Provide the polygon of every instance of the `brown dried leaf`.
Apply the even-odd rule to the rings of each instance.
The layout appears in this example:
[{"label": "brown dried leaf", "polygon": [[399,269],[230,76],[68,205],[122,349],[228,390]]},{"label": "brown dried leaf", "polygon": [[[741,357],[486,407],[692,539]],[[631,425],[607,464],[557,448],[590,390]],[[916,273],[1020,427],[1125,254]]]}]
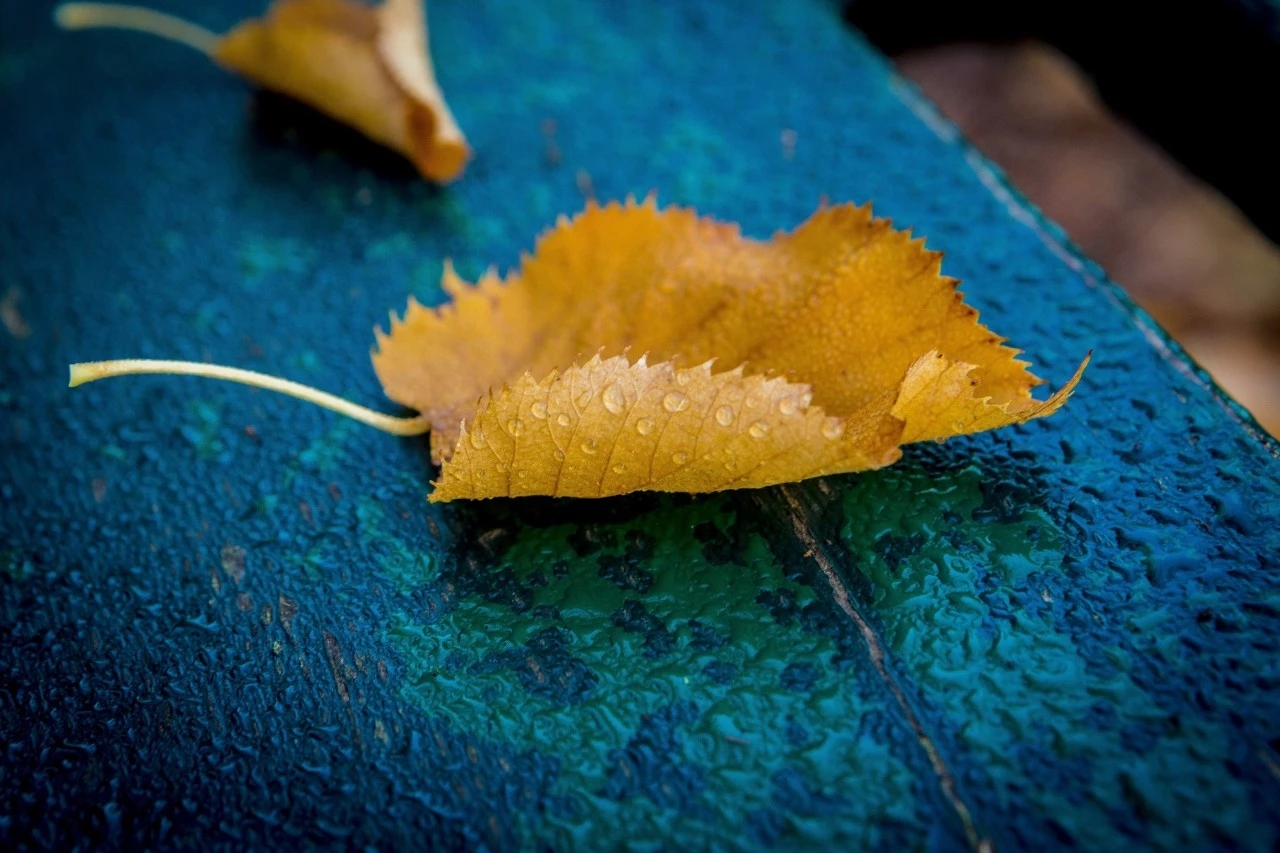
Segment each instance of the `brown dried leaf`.
[{"label": "brown dried leaf", "polygon": [[199,48],[223,67],[272,90],[293,97],[357,129],[371,139],[405,155],[426,178],[443,183],[460,177],[471,152],[438,86],[428,51],[423,0],[386,0],[377,8],[355,0],[277,0],[263,18],[245,21],[221,37],[166,15],[134,7],[87,3],[67,4],[58,8],[55,19],[66,28],[113,26],[146,31]]}]

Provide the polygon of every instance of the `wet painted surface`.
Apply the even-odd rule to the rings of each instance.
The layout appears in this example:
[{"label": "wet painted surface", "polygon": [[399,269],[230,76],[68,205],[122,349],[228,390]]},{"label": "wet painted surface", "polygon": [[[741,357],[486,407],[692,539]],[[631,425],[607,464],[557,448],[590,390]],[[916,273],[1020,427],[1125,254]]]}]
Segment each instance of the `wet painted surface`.
[{"label": "wet painted surface", "polygon": [[[182,49],[119,33],[56,34],[40,4],[10,4],[0,14],[0,101],[11,128],[0,141],[0,291],[7,295],[0,339],[0,520],[0,840],[6,847],[284,844],[474,847],[967,849],[986,839],[999,848],[1272,848],[1280,834],[1280,590],[1280,469],[1276,449],[1104,281],[912,96],[825,4],[433,4],[432,31],[443,84],[479,155],[465,180],[444,192],[420,184],[407,167],[289,104],[251,92]],[[381,398],[368,358],[372,327],[413,293],[434,302],[445,256],[467,274],[514,263],[557,214],[579,209],[586,189],[605,199],[652,190],[765,235],[803,220],[822,199],[864,201],[929,238],[974,304],[1057,385],[1089,347],[1096,360],[1063,414],[1021,428],[912,450],[894,469],[754,493],[584,502],[522,501],[429,507],[425,443],[393,439],[288,400],[197,380],[137,378],[66,390],[67,362],[121,356],[204,358],[290,376],[363,401]],[[258,10],[257,4],[165,4],[217,29]]]}]

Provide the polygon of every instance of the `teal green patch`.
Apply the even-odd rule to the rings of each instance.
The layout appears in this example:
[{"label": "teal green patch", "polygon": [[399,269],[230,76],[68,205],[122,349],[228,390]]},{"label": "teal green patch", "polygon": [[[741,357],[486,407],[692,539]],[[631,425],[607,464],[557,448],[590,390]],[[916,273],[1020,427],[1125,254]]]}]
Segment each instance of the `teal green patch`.
[{"label": "teal green patch", "polygon": [[114,461],[126,461],[128,458],[128,453],[122,448],[114,444],[109,444],[101,447],[100,450],[101,455]]},{"label": "teal green patch", "polygon": [[137,310],[138,300],[134,293],[127,290],[120,290],[112,294],[112,301],[117,310],[125,312]]},{"label": "teal green patch", "polygon": [[377,543],[390,551],[384,557],[380,565],[381,574],[393,583],[398,591],[406,594],[428,583],[436,576],[439,565],[439,555],[431,551],[417,551],[406,547],[397,540],[384,536],[382,532],[386,526],[385,513],[377,501],[369,497],[363,497],[359,502],[357,508],[358,529],[362,544]]},{"label": "teal green patch", "polygon": [[23,582],[34,574],[34,568],[30,560],[22,553],[15,549],[0,551],[0,574],[16,582]]},{"label": "teal green patch", "polygon": [[[1246,837],[1259,830],[1246,804],[1248,791],[1243,781],[1229,783],[1236,791],[1209,800],[1195,796],[1196,785],[1157,785],[1155,781],[1203,771],[1206,755],[1225,754],[1212,745],[1220,735],[1206,727],[1193,738],[1184,733],[1159,740],[1155,748],[1135,753],[1129,731],[1104,724],[1121,707],[1126,721],[1159,730],[1169,717],[1128,676],[1127,655],[1115,648],[1106,652],[1115,665],[1109,674],[1088,668],[1071,635],[1056,625],[1047,578],[1061,579],[1064,536],[1043,511],[1025,500],[997,521],[984,513],[983,479],[998,476],[976,464],[943,476],[908,463],[858,479],[845,491],[842,540],[871,584],[874,604],[889,652],[931,708],[959,724],[955,734],[974,763],[995,779],[998,792],[1019,791],[1043,814],[1054,815],[1086,849],[1106,849],[1114,835],[1109,816],[1119,802],[1141,801],[1138,811],[1177,809],[1177,814],[1159,814],[1147,838],[1156,849],[1201,848],[1211,837],[1185,834],[1183,827],[1214,828],[1225,837]],[[1028,772],[1028,749],[1046,761],[1045,768],[1072,765],[1094,768],[1087,788],[1070,792]],[[1158,608],[1136,611],[1130,622],[1135,633],[1155,633],[1168,616]],[[1222,811],[1222,797],[1241,805]],[[1143,587],[1131,591],[1135,602],[1141,602]],[[900,548],[885,547],[892,540],[909,544]],[[1080,724],[1098,718],[1098,728]]]},{"label": "teal green patch", "polygon": [[[346,452],[345,444],[348,437],[358,426],[355,422],[345,419],[336,419],[325,431],[298,454],[297,459],[298,469],[322,476],[328,476]],[[290,487],[298,470],[291,467],[285,478],[285,489]]]},{"label": "teal green patch", "polygon": [[289,361],[291,367],[296,370],[307,373],[313,374],[321,371],[323,366],[319,355],[313,350],[309,348],[302,348],[291,354]]},{"label": "teal green patch", "polygon": [[222,423],[221,418],[225,400],[221,397],[204,400],[189,400],[185,408],[189,416],[179,430],[181,435],[196,451],[199,458],[208,459],[215,457],[223,451],[224,447],[220,434]]},{"label": "teal green patch", "polygon": [[294,281],[308,270],[314,262],[314,250],[302,241],[289,238],[270,238],[254,236],[246,240],[239,250],[239,259],[244,278],[243,283],[252,290],[264,279],[276,273],[284,273]]},{"label": "teal green patch", "polygon": [[171,256],[177,258],[185,254],[187,250],[187,241],[185,236],[180,232],[171,230],[167,230],[160,235],[157,241],[162,249]]},{"label": "teal green patch", "polygon": [[550,187],[541,182],[535,182],[528,187],[529,197],[527,206],[533,216],[539,220],[550,223],[554,221],[558,213],[554,196]]},{"label": "teal green patch", "polygon": [[[653,549],[634,567],[652,580],[641,593],[602,577],[601,565],[622,554],[623,545],[612,545],[585,558],[572,558],[573,526],[523,529],[504,556],[499,571],[510,571],[512,582],[534,590],[529,609],[513,620],[509,606],[466,595],[429,625],[413,613],[401,612],[389,637],[406,662],[404,697],[461,730],[561,759],[559,791],[576,802],[571,816],[546,816],[552,847],[588,844],[595,849],[624,849],[662,828],[665,848],[686,844],[700,849],[724,836],[699,814],[719,814],[732,825],[744,826],[755,811],[781,811],[781,846],[837,842],[855,850],[874,846],[881,822],[913,819],[912,772],[879,739],[859,737],[860,725],[868,713],[885,712],[883,693],[861,694],[854,673],[829,665],[817,666],[804,690],[779,689],[789,664],[797,660],[830,662],[838,649],[829,637],[804,630],[796,619],[779,625],[757,601],[762,590],[790,591],[799,608],[814,598],[810,588],[787,580],[761,537],[751,537],[742,566],[709,563],[693,530],[707,522],[724,531],[734,518],[721,500],[704,500],[687,506],[661,508],[615,530],[620,541],[633,531],[651,538]],[[649,717],[676,703],[690,703],[698,709],[694,720],[678,728],[676,752],[665,759],[698,769],[703,787],[679,810],[639,794],[615,800],[604,793],[629,767],[609,755],[624,748]],[[550,628],[564,628],[570,653],[600,678],[580,701],[557,705],[535,689],[551,677],[525,648]],[[838,813],[811,818],[785,812],[770,785],[743,788],[741,779],[767,779],[787,768],[841,804]],[[381,568],[404,592],[440,581],[432,561],[398,551]],[[655,622],[663,642],[656,653],[650,636],[619,624],[618,614],[639,602]],[[380,527],[380,509],[361,504],[361,526]],[[517,663],[496,669],[482,665],[497,654]],[[707,667],[720,667],[728,676],[712,677]]]},{"label": "teal green patch", "polygon": [[[498,252],[500,248],[506,248],[512,240],[504,222],[496,217],[482,215],[479,211],[471,213],[467,218],[463,236],[469,247],[475,247],[474,251],[469,252],[472,257],[491,257]],[[525,235],[524,240],[529,239]]]},{"label": "teal green patch", "polygon": [[274,494],[264,494],[255,499],[251,506],[250,514],[270,515],[275,512],[279,504],[279,496]]},{"label": "teal green patch", "polygon": [[694,206],[699,209],[713,209],[721,202],[732,197],[741,185],[744,177],[741,159],[724,139],[712,126],[687,119],[680,119],[665,127],[654,147],[654,157],[682,161],[687,165],[670,185],[670,194],[664,186],[662,201]]},{"label": "teal green patch", "polygon": [[[227,303],[220,298],[215,298],[200,304],[196,310],[193,320],[193,325],[196,332],[202,335],[210,333],[217,327],[226,325]],[[122,304],[131,306],[135,303],[131,297],[121,294]]]},{"label": "teal green patch", "polygon": [[378,239],[369,244],[365,250],[365,259],[374,261],[398,258],[411,254],[421,241],[415,241],[407,232],[397,232],[387,237]]}]

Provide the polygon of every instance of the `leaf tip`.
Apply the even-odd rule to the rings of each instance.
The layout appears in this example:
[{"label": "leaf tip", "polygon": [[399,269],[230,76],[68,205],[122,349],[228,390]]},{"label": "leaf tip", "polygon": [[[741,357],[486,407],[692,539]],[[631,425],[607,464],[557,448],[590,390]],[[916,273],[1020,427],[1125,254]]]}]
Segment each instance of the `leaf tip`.
[{"label": "leaf tip", "polygon": [[450,297],[455,300],[466,293],[468,289],[467,284],[458,274],[451,258],[445,258],[442,263],[441,284],[442,290]]},{"label": "leaf tip", "polygon": [[461,178],[474,153],[465,141],[459,138],[457,139],[439,139],[423,157],[418,158],[417,164],[424,175],[431,180],[442,185],[451,183]]},{"label": "leaf tip", "polygon": [[1030,418],[1037,418],[1046,416],[1054,413],[1063,406],[1066,402],[1076,391],[1085,371],[1091,360],[1093,351],[1090,349],[1069,380],[1037,408]]}]

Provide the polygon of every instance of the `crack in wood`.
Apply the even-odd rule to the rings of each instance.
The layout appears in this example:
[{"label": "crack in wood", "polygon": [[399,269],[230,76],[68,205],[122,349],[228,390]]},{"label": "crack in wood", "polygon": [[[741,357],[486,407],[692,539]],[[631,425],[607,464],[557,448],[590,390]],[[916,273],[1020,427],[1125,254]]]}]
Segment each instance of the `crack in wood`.
[{"label": "crack in wood", "polygon": [[790,487],[784,486],[777,489],[786,502],[793,532],[805,548],[806,556],[814,560],[821,570],[839,607],[854,622],[868,649],[868,655],[879,676],[893,696],[927,757],[944,796],[962,824],[969,846],[978,853],[992,853],[994,848],[990,839],[979,833],[967,806],[959,794],[955,780],[941,754],[908,701],[904,692],[888,668],[884,648],[868,621],[854,605],[846,587],[827,552],[810,529],[807,514]]}]

